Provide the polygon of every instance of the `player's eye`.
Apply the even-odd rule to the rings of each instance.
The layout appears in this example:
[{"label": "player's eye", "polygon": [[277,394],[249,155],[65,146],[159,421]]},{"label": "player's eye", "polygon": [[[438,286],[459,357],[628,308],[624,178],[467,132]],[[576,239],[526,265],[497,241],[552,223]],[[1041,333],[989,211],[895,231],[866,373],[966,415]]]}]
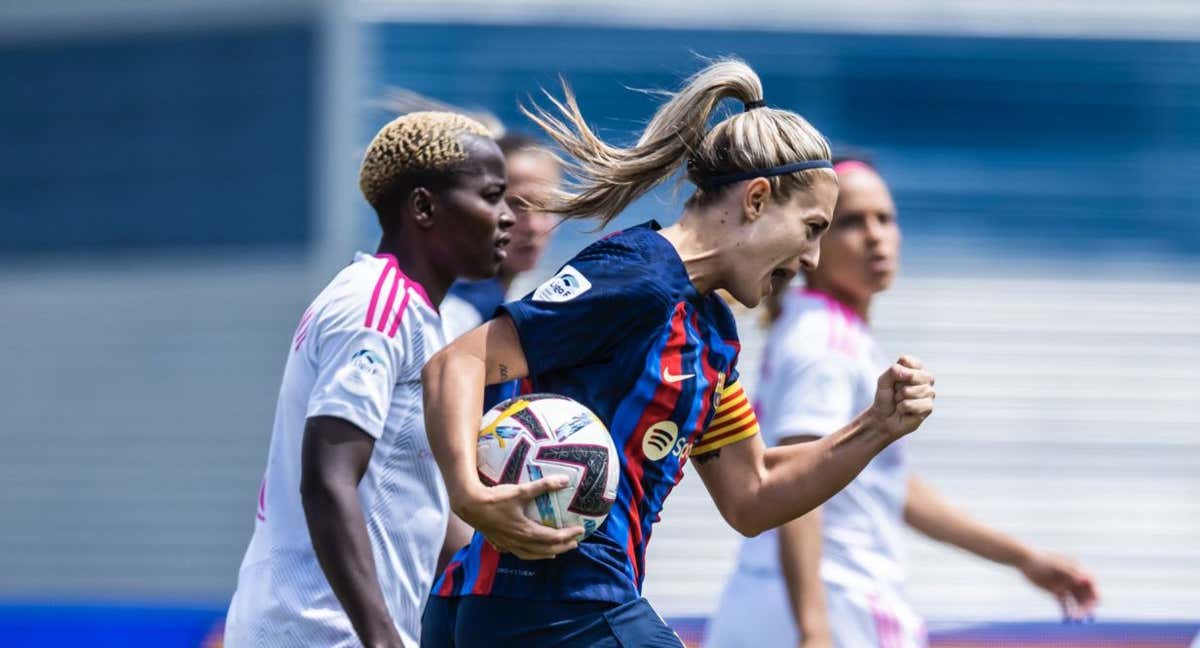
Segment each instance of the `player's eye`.
[{"label": "player's eye", "polygon": [[493,187],[484,192],[483,197],[489,202],[496,203],[503,199],[505,194],[504,187]]},{"label": "player's eye", "polygon": [[849,229],[863,226],[863,218],[861,214],[846,214],[839,216],[836,220],[835,227],[840,230]]},{"label": "player's eye", "polygon": [[815,239],[821,235],[828,227],[828,222],[821,222],[817,223],[809,223],[808,236],[810,240]]}]

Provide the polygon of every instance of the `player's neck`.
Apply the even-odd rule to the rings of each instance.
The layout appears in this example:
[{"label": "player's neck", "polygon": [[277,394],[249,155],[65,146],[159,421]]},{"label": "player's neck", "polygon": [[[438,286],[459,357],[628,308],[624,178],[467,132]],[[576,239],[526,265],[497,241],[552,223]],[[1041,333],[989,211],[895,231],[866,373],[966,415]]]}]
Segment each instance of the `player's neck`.
[{"label": "player's neck", "polygon": [[698,218],[689,218],[689,214],[686,210],[680,220],[675,224],[661,230],[658,232],[672,244],[679,256],[695,289],[702,294],[707,294],[716,288],[725,270],[725,254],[720,235],[707,228],[699,227]]},{"label": "player's neck", "polygon": [[506,292],[510,289],[517,275],[517,273],[506,271],[502,266],[496,277],[497,280]]},{"label": "player's neck", "polygon": [[454,280],[453,277],[445,276],[437,271],[427,255],[420,251],[415,251],[408,245],[399,244],[389,241],[386,237],[381,239],[377,250],[377,254],[388,254],[395,258],[400,269],[410,280],[420,284],[431,302],[436,307],[440,305]]}]

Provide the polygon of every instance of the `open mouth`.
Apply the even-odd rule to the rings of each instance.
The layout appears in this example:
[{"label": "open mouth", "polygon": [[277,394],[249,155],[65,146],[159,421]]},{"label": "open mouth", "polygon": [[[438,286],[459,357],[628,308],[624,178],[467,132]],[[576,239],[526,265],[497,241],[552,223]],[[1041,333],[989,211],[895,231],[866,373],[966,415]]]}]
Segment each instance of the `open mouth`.
[{"label": "open mouth", "polygon": [[782,268],[777,268],[770,273],[766,282],[765,295],[771,295],[780,293],[786,289],[791,280],[795,276],[795,272]]}]

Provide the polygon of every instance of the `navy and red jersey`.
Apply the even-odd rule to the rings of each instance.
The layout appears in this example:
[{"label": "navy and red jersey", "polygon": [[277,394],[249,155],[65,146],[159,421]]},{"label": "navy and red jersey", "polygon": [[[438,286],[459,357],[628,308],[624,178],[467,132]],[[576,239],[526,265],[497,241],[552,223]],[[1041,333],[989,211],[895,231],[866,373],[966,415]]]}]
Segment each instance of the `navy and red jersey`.
[{"label": "navy and red jersey", "polygon": [[565,395],[589,407],[608,426],[621,459],[617,498],[605,522],[576,549],[550,560],[526,561],[509,554],[501,555],[477,532],[468,546],[458,551],[432,590],[435,596],[475,595],[546,600],[595,600],[622,603],[639,597],[644,577],[646,546],[665,499],[680,479],[688,454],[701,455],[757,434],[758,428],[752,409],[737,383],[738,339],[733,315],[720,297],[697,293],[675,248],[657,232],[658,224],[652,222],[614,234],[585,248],[548,281],[524,299],[500,307],[516,326],[529,368],[528,390]]}]

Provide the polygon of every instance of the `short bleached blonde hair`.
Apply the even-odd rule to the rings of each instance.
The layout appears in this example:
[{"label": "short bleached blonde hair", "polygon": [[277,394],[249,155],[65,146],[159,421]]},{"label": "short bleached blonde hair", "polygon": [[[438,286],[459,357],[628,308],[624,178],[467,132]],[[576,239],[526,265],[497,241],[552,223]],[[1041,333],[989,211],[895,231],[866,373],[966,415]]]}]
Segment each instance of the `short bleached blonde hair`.
[{"label": "short bleached blonde hair", "polygon": [[368,146],[361,165],[359,179],[360,190],[368,203],[378,210],[386,197],[409,173],[425,171],[446,171],[466,160],[468,155],[463,136],[491,137],[489,130],[477,121],[458,113],[435,111],[422,111],[404,115],[393,120],[380,129]]}]

